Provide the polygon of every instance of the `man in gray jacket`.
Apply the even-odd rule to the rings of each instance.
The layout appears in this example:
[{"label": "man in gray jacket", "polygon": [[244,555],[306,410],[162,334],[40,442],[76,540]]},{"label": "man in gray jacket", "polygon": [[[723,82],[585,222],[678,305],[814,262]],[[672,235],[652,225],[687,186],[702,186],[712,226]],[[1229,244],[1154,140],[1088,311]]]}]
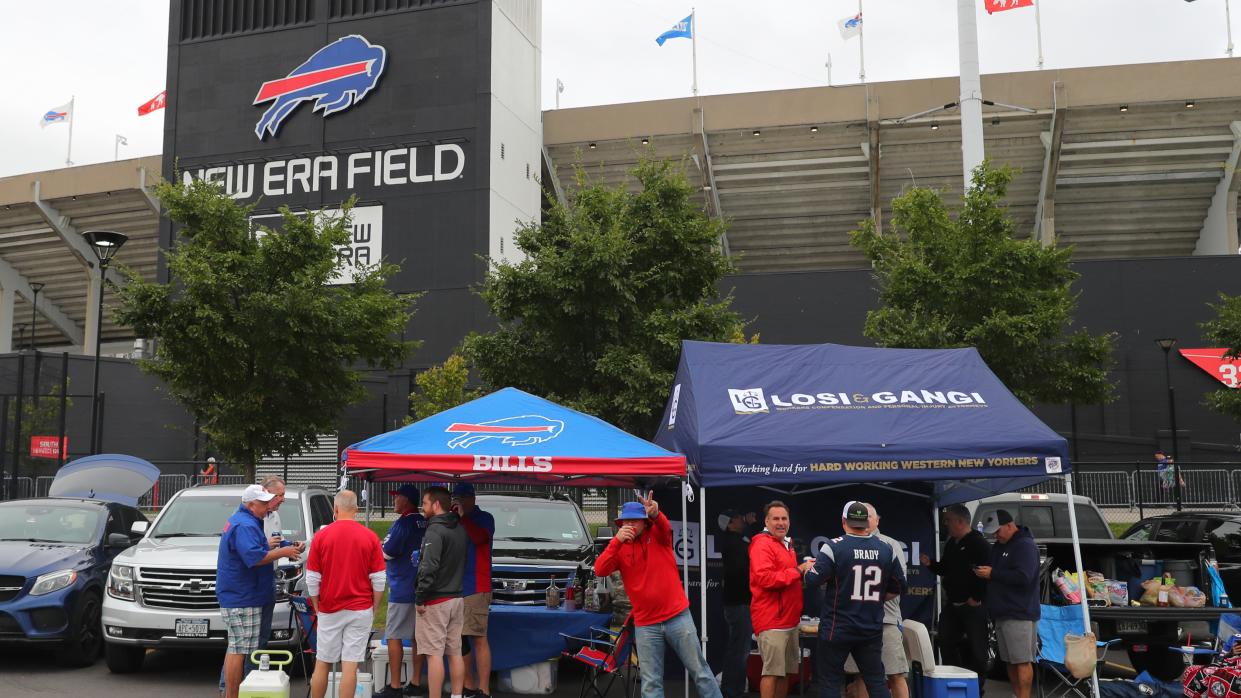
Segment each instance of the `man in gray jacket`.
[{"label": "man in gray jacket", "polygon": [[416,592],[418,620],[415,635],[419,653],[428,656],[427,683],[429,698],[440,698],[443,684],[443,657],[448,656],[452,698],[461,698],[464,684],[464,664],[461,654],[461,634],[464,620],[463,581],[468,539],[457,513],[450,511],[451,500],[448,490],[440,486],[423,490],[422,510],[428,521],[422,545],[418,553]]}]

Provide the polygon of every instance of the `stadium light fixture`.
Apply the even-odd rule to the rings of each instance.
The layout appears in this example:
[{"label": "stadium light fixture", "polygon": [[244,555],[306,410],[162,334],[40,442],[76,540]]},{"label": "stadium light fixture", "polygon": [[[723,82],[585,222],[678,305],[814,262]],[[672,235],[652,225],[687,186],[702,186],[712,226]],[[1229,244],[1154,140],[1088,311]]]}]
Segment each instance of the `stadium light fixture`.
[{"label": "stadium light fixture", "polygon": [[938,131],[940,127],[939,123],[937,122],[932,122],[931,127],[930,127],[932,131]]},{"label": "stadium light fixture", "polygon": [[810,132],[813,133],[817,133],[819,129],[818,128],[817,126],[811,126],[810,128]]},{"label": "stadium light fixture", "polygon": [[1185,102],[1185,108],[1188,109],[1194,109],[1196,106],[1196,102],[1193,100],[1189,100]]},{"label": "stadium light fixture", "polygon": [[643,145],[649,145],[650,141],[649,137],[645,137],[641,139],[642,146]]},{"label": "stadium light fixture", "polygon": [[597,147],[596,143],[592,142],[588,146],[590,150],[595,150]]},{"label": "stadium light fixture", "polygon": [[1127,104],[1124,104],[1120,105],[1119,110],[1122,113],[1126,113],[1129,109],[1129,108]]},{"label": "stadium light fixture", "polygon": [[761,131],[758,129],[754,129],[752,132],[752,136],[756,137],[761,135]]}]

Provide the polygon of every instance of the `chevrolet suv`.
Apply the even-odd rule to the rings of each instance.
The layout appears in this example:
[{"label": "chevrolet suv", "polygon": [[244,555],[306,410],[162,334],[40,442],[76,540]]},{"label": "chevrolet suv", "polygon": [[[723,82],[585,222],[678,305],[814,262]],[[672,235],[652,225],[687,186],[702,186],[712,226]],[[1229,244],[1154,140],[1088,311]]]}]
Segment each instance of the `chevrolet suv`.
[{"label": "chevrolet suv", "polygon": [[[108,577],[102,613],[105,660],[113,674],[140,671],[147,648],[224,648],[228,640],[215,592],[216,567],[219,541],[228,518],[238,509],[243,486],[204,486],[179,491],[149,527],[142,521],[134,523],[133,532],[141,534],[143,539],[114,558]],[[279,512],[284,539],[309,542],[313,533],[334,520],[330,495],[324,490],[289,485]],[[298,638],[288,604],[278,603],[304,588],[302,564],[279,560],[276,577],[277,601],[269,646],[283,648],[296,646]]]},{"label": "chevrolet suv", "polygon": [[596,547],[584,517],[576,503],[566,497],[515,493],[489,494],[480,492],[475,500],[478,507],[492,514],[496,527],[492,549],[493,603],[529,605],[544,603],[546,589],[552,581],[563,592],[570,578],[592,567],[596,552]]}]

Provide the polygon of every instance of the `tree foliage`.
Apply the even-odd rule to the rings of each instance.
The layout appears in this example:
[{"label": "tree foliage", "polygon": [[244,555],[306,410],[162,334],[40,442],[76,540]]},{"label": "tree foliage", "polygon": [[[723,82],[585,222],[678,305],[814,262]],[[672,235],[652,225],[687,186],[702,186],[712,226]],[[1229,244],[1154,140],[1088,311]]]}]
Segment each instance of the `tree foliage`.
[{"label": "tree foliage", "polygon": [[[1220,293],[1220,303],[1211,305],[1217,317],[1201,324],[1205,337],[1217,346],[1227,348],[1226,358],[1241,358],[1241,296],[1230,296]],[[1213,409],[1241,421],[1241,387],[1222,387],[1206,394],[1206,402]]]},{"label": "tree foliage", "polygon": [[726,223],[707,218],[691,200],[692,188],[679,165],[643,159],[630,173],[637,186],[633,191],[592,180],[578,167],[575,187],[566,204],[553,203],[541,224],[524,225],[516,233],[516,245],[528,257],[519,263],[494,265],[483,285],[482,295],[501,325],[495,332],[466,338],[465,353],[490,388],[513,386],[600,417],[638,436],[652,434],[675,374],[682,339],[728,341],[741,333],[742,321],[730,308],[731,296],[720,298],[716,284],[734,268],[717,247]]},{"label": "tree foliage", "polygon": [[852,234],[852,242],[872,260],[882,308],[868,313],[864,333],[881,346],[916,348],[976,347],[985,361],[1010,390],[1025,403],[1098,403],[1110,400],[1111,390],[1107,375],[1113,344],[1111,335],[1094,335],[1072,326],[1077,298],[1070,288],[1079,275],[1070,269],[1071,248],[1042,245],[1027,236],[1017,237],[1003,202],[1014,172],[985,163],[975,171],[957,217],[952,217],[939,192],[926,188],[913,187],[893,200],[892,233],[879,234],[870,220]]},{"label": "tree foliage", "polygon": [[478,398],[486,393],[480,389],[468,389],[469,375],[469,368],[465,359],[459,354],[454,353],[447,358],[444,363],[424,370],[414,378],[419,390],[409,395],[414,419],[406,421],[420,420]]},{"label": "tree foliage", "polygon": [[213,184],[199,180],[186,186],[165,182],[156,191],[171,220],[180,225],[177,246],[166,253],[171,284],[149,283],[131,272],[119,295],[118,322],[134,327],[137,335],[156,338],[156,355],[141,366],[165,381],[171,394],[198,418],[204,432],[227,459],[242,465],[250,478],[260,456],[293,454],[313,444],[317,434],[333,431],[343,408],[364,398],[358,366],[396,368],[415,344],[398,339],[412,312],[413,297],[394,294],[384,287],[395,266],[372,265],[350,285],[329,286],[337,268],[336,246],[349,241],[348,214],[332,219],[320,215],[298,216],[282,208],[282,231],[252,231],[249,215],[253,207],[241,207]]}]

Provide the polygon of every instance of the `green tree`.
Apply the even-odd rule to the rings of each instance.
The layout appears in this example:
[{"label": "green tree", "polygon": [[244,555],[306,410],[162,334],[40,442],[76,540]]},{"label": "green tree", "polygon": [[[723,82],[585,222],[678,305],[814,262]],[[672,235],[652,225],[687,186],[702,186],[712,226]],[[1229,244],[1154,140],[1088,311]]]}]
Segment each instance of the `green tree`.
[{"label": "green tree", "polygon": [[410,395],[410,399],[413,415],[406,423],[422,419],[473,400],[485,394],[481,389],[468,390],[469,368],[465,359],[460,354],[454,353],[447,358],[443,364],[431,367],[419,373],[415,378],[419,390]]},{"label": "green tree", "polygon": [[297,216],[282,208],[282,231],[253,231],[248,217],[253,207],[241,207],[215,185],[199,180],[187,186],[165,182],[156,191],[171,220],[180,225],[178,244],[166,254],[171,284],[148,283],[132,272],[119,294],[118,323],[132,326],[138,335],[155,338],[155,356],[141,365],[165,381],[171,394],[199,419],[202,428],[226,459],[243,467],[247,478],[253,477],[256,460],[265,454],[291,455],[314,443],[317,434],[334,430],[342,409],[365,398],[358,366],[397,368],[415,344],[398,339],[412,312],[414,297],[393,294],[384,285],[396,268],[386,264],[370,266],[349,285],[329,285],[338,268],[336,246],[348,242],[348,208],[342,217]]},{"label": "green tree", "polygon": [[643,160],[629,173],[635,181],[611,187],[588,178],[579,166],[576,176],[577,185],[565,204],[552,203],[541,224],[524,225],[516,233],[516,245],[528,258],[516,264],[498,264],[487,276],[481,293],[500,325],[495,332],[467,337],[463,349],[485,384],[492,388],[514,386],[597,416],[643,438],[652,434],[675,374],[682,339],[727,341],[740,334],[742,321],[730,308],[731,296],[720,298],[716,285],[733,267],[717,247],[726,223],[707,218],[690,198],[693,190],[680,167],[670,162]]},{"label": "green tree", "polygon": [[[1210,305],[1216,313],[1215,319],[1202,323],[1202,328],[1207,339],[1216,345],[1227,348],[1226,357],[1234,359],[1241,357],[1241,296],[1229,296],[1220,293],[1220,303]],[[1241,387],[1218,388],[1206,394],[1206,402],[1213,409],[1241,422]],[[1241,375],[1234,378],[1241,379]]]},{"label": "green tree", "polygon": [[[29,447],[32,436],[52,436],[53,440],[59,429],[60,399],[60,385],[55,385],[45,394],[41,394],[37,402],[28,394],[22,401],[22,436],[20,463],[21,475],[34,477],[53,475],[58,471],[57,458],[37,458],[29,456]],[[7,412],[7,424],[4,433],[11,434],[15,433],[15,410],[10,408]],[[74,399],[66,398],[66,411],[72,409]]]},{"label": "green tree", "polygon": [[926,188],[914,187],[892,200],[894,233],[879,234],[870,220],[852,233],[852,242],[872,260],[882,308],[868,313],[864,333],[880,346],[915,348],[975,347],[996,375],[1024,403],[1098,403],[1110,400],[1111,390],[1107,375],[1113,342],[1111,335],[1093,335],[1072,325],[1078,297],[1070,288],[1079,275],[1070,268],[1072,248],[1043,245],[1027,236],[1017,237],[1003,201],[1014,173],[1009,167],[995,168],[986,163],[974,171],[970,190],[964,195],[957,217],[951,216],[939,192]]}]

